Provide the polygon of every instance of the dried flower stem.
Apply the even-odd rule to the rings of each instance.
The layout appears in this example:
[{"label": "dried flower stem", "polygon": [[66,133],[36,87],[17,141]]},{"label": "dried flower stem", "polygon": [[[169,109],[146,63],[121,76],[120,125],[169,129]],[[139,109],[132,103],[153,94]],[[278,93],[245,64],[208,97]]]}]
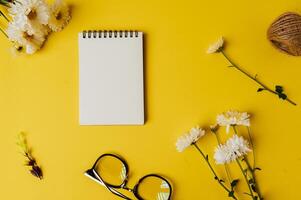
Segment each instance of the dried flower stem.
[{"label": "dried flower stem", "polygon": [[26,152],[24,155],[28,160],[26,164],[26,166],[32,167],[31,168],[30,173],[34,176],[40,179],[42,179],[43,178],[42,173],[42,172],[41,168],[37,165],[36,161],[29,152]]},{"label": "dried flower stem", "polygon": [[[194,143],[193,144],[202,156],[208,165],[214,176],[214,179],[218,181],[219,185],[224,188],[224,191],[225,189],[228,193],[229,195],[231,192],[231,190],[226,187],[223,183],[223,180],[220,179],[210,163],[209,160],[208,156],[205,155],[197,145],[198,144]],[[232,194],[234,195],[230,196],[230,197],[236,200],[237,200],[237,199],[234,193]]]},{"label": "dried flower stem", "polygon": [[38,166],[36,161],[31,154],[31,152],[27,144],[27,142],[23,132],[21,132],[18,137],[18,140],[17,145],[21,148],[22,152],[22,153],[27,159],[26,163],[25,165],[30,167],[30,173],[34,176],[40,179],[44,178],[43,177],[43,174],[41,168]]},{"label": "dried flower stem", "polygon": [[[262,88],[260,89],[265,90],[277,96],[280,95],[277,92],[271,89],[263,83],[257,79],[257,75],[253,77],[254,76],[252,76],[248,73],[242,69],[232,61],[228,55],[222,50],[219,51],[222,53],[222,54],[228,61],[231,65],[230,67],[234,67],[235,68],[242,73],[248,77],[252,80],[259,84]],[[296,106],[297,104],[287,97],[286,96],[284,100],[288,101],[290,104],[291,102],[291,104]]]}]

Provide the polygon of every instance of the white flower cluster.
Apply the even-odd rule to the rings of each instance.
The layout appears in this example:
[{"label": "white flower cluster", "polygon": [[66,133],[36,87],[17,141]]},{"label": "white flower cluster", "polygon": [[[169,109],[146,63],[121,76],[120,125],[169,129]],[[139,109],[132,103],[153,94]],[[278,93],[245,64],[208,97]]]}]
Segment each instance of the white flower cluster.
[{"label": "white flower cluster", "polygon": [[182,136],[178,139],[176,143],[176,147],[178,151],[178,152],[182,152],[189,146],[198,141],[198,139],[205,135],[205,130],[202,129],[197,126],[197,127],[192,128],[189,133],[187,133]]},{"label": "white flower cluster", "polygon": [[70,19],[70,12],[68,6],[61,0],[56,0],[52,5],[48,5],[44,0],[19,0],[15,2],[10,4],[9,12],[13,20],[9,24],[7,30],[7,34],[10,40],[14,42],[18,46],[25,48],[26,53],[30,54],[34,53],[41,48],[45,41],[48,35],[52,31],[61,31],[68,23]]},{"label": "white flower cluster", "polygon": [[[242,156],[246,155],[247,153],[251,151],[248,141],[241,136],[239,136],[235,133],[231,138],[229,138],[225,144],[220,144],[216,147],[215,151],[214,158],[217,164],[223,164],[231,162]],[[231,126],[241,125],[239,126],[250,126],[250,115],[245,112],[241,112],[230,110],[217,116],[217,124],[210,126],[210,130],[215,134],[219,134],[217,132],[220,126],[226,126],[228,133]],[[190,129],[190,132],[185,134],[178,139],[176,143],[176,147],[179,152],[183,151],[192,144],[196,143],[198,139],[205,135],[205,130],[198,127]]]},{"label": "white flower cluster", "polygon": [[225,144],[220,144],[215,150],[214,158],[217,164],[222,164],[229,163],[245,155],[249,152],[251,151],[248,141],[246,140],[241,136],[239,137],[238,135],[234,134],[233,137],[229,138]]},{"label": "white flower cluster", "polygon": [[231,126],[241,125],[242,126],[250,126],[250,116],[249,114],[245,112],[240,112],[231,110],[217,116],[217,121],[218,125],[222,126],[226,126],[226,132],[228,133]]}]

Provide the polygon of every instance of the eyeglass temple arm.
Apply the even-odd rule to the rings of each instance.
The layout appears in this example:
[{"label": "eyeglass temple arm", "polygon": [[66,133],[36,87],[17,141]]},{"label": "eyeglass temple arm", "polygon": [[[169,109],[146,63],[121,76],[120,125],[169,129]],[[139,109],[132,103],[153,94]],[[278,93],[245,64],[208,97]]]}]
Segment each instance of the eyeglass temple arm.
[{"label": "eyeglass temple arm", "polygon": [[133,200],[123,194],[110,187],[107,186],[102,179],[95,171],[93,168],[92,171],[95,177],[96,175],[96,178],[95,178],[90,175],[91,174],[85,173],[86,177],[87,176],[103,186],[107,189],[114,194],[127,200]]},{"label": "eyeglass temple arm", "polygon": [[103,185],[110,191],[116,195],[121,197],[127,200],[133,200],[129,198],[128,197],[112,188],[107,186],[102,179],[97,173],[95,173],[94,169],[93,171],[94,175],[102,182],[102,186]]}]

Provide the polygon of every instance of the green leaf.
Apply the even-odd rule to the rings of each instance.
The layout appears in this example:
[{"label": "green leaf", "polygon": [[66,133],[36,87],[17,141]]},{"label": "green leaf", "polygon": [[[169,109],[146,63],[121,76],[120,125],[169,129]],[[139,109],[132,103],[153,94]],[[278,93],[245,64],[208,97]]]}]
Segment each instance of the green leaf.
[{"label": "green leaf", "polygon": [[257,92],[260,92],[264,90],[264,88],[258,88]]},{"label": "green leaf", "polygon": [[261,171],[262,169],[258,167],[257,166],[254,170],[254,171],[258,170]]},{"label": "green leaf", "polygon": [[283,91],[283,87],[278,85],[276,85],[275,90],[277,93],[282,93]]},{"label": "green leaf", "polygon": [[287,99],[287,95],[283,93],[280,93],[278,94],[279,98],[284,100]]},{"label": "green leaf", "polygon": [[240,180],[236,179],[231,182],[231,187],[234,188],[237,184],[239,181]]},{"label": "green leaf", "polygon": [[246,192],[243,193],[252,197],[252,195]]},{"label": "green leaf", "polygon": [[234,191],[233,190],[228,193],[228,197],[234,197]]},{"label": "green leaf", "polygon": [[8,4],[8,2],[4,0],[0,0],[0,4],[4,5],[5,6],[9,5]]},{"label": "green leaf", "polygon": [[256,189],[255,185],[253,184],[252,183],[251,187],[254,192],[257,192]]}]

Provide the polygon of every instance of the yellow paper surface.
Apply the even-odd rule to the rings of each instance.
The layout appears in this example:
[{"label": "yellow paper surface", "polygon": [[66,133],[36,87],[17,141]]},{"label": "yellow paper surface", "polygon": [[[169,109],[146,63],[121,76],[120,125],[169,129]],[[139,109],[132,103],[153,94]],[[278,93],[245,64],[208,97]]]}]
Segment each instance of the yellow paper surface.
[{"label": "yellow paper surface", "polygon": [[[271,22],[279,15],[287,10],[301,12],[301,2],[297,0],[258,1],[210,1],[188,0],[184,1],[140,0],[92,0],[88,1],[68,0],[68,4],[72,5],[72,21],[62,32],[51,34],[43,49],[34,55],[30,56],[23,55],[15,57],[10,52],[10,43],[0,34],[0,112],[1,132],[0,143],[1,160],[0,171],[0,199],[47,200],[119,199],[83,175],[84,171],[89,168],[100,154],[109,152],[120,154],[127,160],[130,167],[130,179],[129,186],[133,186],[139,178],[148,173],[158,173],[164,175],[172,181],[174,188],[173,200],[227,199],[227,195],[215,182],[205,163],[194,149],[190,148],[183,153],[177,153],[174,145],[178,137],[194,125],[207,126],[215,122],[215,115],[232,108],[252,113],[252,130],[255,141],[258,164],[263,170],[257,174],[261,189],[266,199],[273,200],[295,200],[301,198],[299,190],[301,158],[300,153],[301,80],[301,58],[288,56],[277,51],[271,46],[266,38],[266,31]],[[131,29],[145,31],[145,84],[146,122],[145,126],[106,126],[80,127],[78,121],[78,64],[77,33],[85,29]],[[228,40],[226,50],[232,58],[249,72],[255,75],[269,86],[283,85],[287,94],[300,105],[295,107],[268,93],[256,93],[258,86],[235,70],[219,55],[207,55],[205,52],[209,44],[222,35]],[[34,155],[44,171],[44,180],[40,181],[31,176],[22,164],[24,160],[16,145],[16,135],[21,131],[25,131]],[[211,156],[216,143],[213,135],[209,134],[198,143]],[[234,178],[238,171],[237,165],[232,165]],[[222,166],[216,169],[224,176]],[[245,186],[241,186],[238,191],[246,191]],[[240,199],[250,199],[246,196]],[[240,185],[244,185],[242,178]]]}]

